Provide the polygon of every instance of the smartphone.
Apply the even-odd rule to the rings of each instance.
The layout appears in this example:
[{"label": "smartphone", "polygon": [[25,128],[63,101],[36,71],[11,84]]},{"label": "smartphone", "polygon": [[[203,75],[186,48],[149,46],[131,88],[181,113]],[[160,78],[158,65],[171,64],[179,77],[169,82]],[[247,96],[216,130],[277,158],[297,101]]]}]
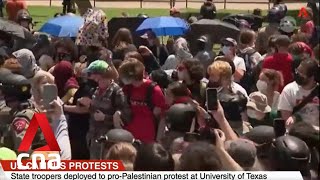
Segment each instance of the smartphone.
[{"label": "smartphone", "polygon": [[191,133],[187,132],[189,133],[185,133],[184,137],[184,141],[187,142],[193,142],[198,141],[200,137],[199,138],[200,135],[196,133]]},{"label": "smartphone", "polygon": [[52,84],[46,84],[45,86],[44,84],[43,90],[42,97],[45,109],[49,109],[50,107],[50,103],[55,100],[57,99],[58,95],[58,91],[56,85]]},{"label": "smartphone", "polygon": [[285,122],[283,119],[279,118],[275,119],[274,120],[274,126],[273,126],[274,128],[275,136],[278,137],[285,135],[286,131]]},{"label": "smartphone", "polygon": [[218,108],[217,90],[216,88],[208,88],[206,89],[206,93],[207,109],[208,111],[217,110]]}]

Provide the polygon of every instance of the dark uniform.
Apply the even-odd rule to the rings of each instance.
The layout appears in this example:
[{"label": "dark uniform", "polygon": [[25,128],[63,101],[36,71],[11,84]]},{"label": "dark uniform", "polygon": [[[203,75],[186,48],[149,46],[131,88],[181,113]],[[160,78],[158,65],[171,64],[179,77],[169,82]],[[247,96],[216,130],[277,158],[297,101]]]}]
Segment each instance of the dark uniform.
[{"label": "dark uniform", "polygon": [[[117,111],[121,111],[121,118],[124,122],[128,122],[131,118],[131,111],[123,92],[121,88],[117,84],[113,82],[109,87],[104,93],[99,93],[99,89],[97,89],[93,96],[91,105],[90,110],[91,117],[89,121],[89,130],[87,134],[87,139],[89,147],[90,153],[90,159],[99,159],[101,155],[100,151],[101,147],[100,143],[96,142],[98,138],[104,135],[110,130],[114,128],[113,123],[113,114]],[[104,121],[95,121],[94,114],[98,109],[106,115],[106,116]]]},{"label": "dark uniform", "polygon": [[[0,68],[0,83],[1,81],[0,89],[4,95],[4,97],[6,104],[12,106],[10,115],[11,121],[8,122],[7,127],[7,132],[3,133],[5,136],[3,141],[5,146],[14,150],[17,151],[22,140],[24,136],[32,118],[35,112],[37,112],[32,104],[29,100],[31,96],[30,90],[31,86],[29,82],[25,77],[20,75],[14,74],[9,70],[4,68]],[[41,145],[43,145],[43,137],[40,136],[40,133],[37,133],[34,140],[32,145],[32,149],[36,148]]]}]

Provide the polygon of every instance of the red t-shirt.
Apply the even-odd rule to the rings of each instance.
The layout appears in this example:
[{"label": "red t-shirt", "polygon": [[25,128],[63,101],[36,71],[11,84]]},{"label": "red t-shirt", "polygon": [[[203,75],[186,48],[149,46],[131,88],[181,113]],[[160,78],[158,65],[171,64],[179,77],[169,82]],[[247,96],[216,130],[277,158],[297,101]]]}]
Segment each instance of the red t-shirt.
[{"label": "red t-shirt", "polygon": [[[123,86],[123,90],[126,95],[128,94],[128,90],[131,89],[130,97],[130,101],[132,113],[132,120],[124,128],[132,133],[135,138],[140,140],[145,143],[151,143],[155,141],[156,136],[154,120],[153,111],[152,113],[150,109],[145,102],[147,92],[147,88],[150,86],[151,82],[150,80],[146,80],[142,85],[138,87],[130,86]],[[161,109],[163,113],[166,109],[165,98],[160,87],[156,86],[153,91],[152,100],[154,107],[162,108]]]},{"label": "red t-shirt", "polygon": [[263,63],[263,69],[273,69],[280,72],[282,75],[284,82],[284,86],[282,87],[280,87],[279,91],[281,92],[285,85],[286,85],[293,81],[294,78],[292,70],[292,66],[293,60],[292,56],[288,53],[276,53],[272,56],[266,57]]}]

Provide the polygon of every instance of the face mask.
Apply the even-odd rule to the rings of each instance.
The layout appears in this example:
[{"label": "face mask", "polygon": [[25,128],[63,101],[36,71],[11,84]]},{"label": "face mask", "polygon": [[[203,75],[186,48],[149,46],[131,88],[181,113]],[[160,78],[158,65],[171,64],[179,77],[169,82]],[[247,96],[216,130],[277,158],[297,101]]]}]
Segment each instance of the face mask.
[{"label": "face mask", "polygon": [[258,90],[258,91],[262,92],[266,92],[268,88],[268,86],[266,82],[261,80],[258,80],[256,84],[256,86]]},{"label": "face mask", "polygon": [[57,53],[56,59],[60,61],[64,60],[67,61],[71,61],[71,56],[69,54],[63,53],[59,53],[58,55]]},{"label": "face mask", "polygon": [[122,78],[121,80],[124,85],[128,85],[132,84],[132,81],[131,80],[126,78]]},{"label": "face mask", "polygon": [[308,80],[304,77],[303,77],[298,73],[296,73],[295,78],[296,83],[301,86],[303,86],[307,84],[308,82]]},{"label": "face mask", "polygon": [[230,54],[230,47],[226,46],[223,46],[222,48],[222,52],[225,56],[226,55]]},{"label": "face mask", "polygon": [[219,88],[221,85],[222,84],[218,81],[209,81],[208,85],[206,85],[210,88]]},{"label": "face mask", "polygon": [[86,82],[88,86],[92,88],[96,88],[98,85],[99,84],[95,81],[91,79],[87,79],[87,82]]}]

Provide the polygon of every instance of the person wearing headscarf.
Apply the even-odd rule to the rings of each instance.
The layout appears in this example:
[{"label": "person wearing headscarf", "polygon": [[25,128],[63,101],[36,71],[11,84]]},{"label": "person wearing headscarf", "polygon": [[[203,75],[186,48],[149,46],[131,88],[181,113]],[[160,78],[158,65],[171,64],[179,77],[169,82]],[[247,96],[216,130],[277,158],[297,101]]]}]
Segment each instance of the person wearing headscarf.
[{"label": "person wearing headscarf", "polygon": [[173,55],[168,56],[167,61],[166,59],[165,64],[160,68],[163,70],[165,70],[176,69],[176,68],[181,61],[187,60],[191,60],[193,57],[191,53],[190,52],[186,39],[182,38],[178,38],[175,42],[174,48],[175,50],[175,54]]},{"label": "person wearing headscarf", "polygon": [[73,97],[77,90],[79,86],[77,81],[74,75],[73,70],[72,64],[68,61],[60,61],[54,68],[53,73],[52,73],[55,78],[55,84],[57,85],[58,91],[58,95],[62,100],[65,103],[72,102]]},{"label": "person wearing headscarf", "polygon": [[26,49],[20,49],[20,50],[13,52],[12,55],[17,59],[21,66],[20,74],[24,76],[28,79],[32,78],[35,74],[37,72],[41,69],[40,68],[36,63],[36,60],[34,55],[30,50]]}]

